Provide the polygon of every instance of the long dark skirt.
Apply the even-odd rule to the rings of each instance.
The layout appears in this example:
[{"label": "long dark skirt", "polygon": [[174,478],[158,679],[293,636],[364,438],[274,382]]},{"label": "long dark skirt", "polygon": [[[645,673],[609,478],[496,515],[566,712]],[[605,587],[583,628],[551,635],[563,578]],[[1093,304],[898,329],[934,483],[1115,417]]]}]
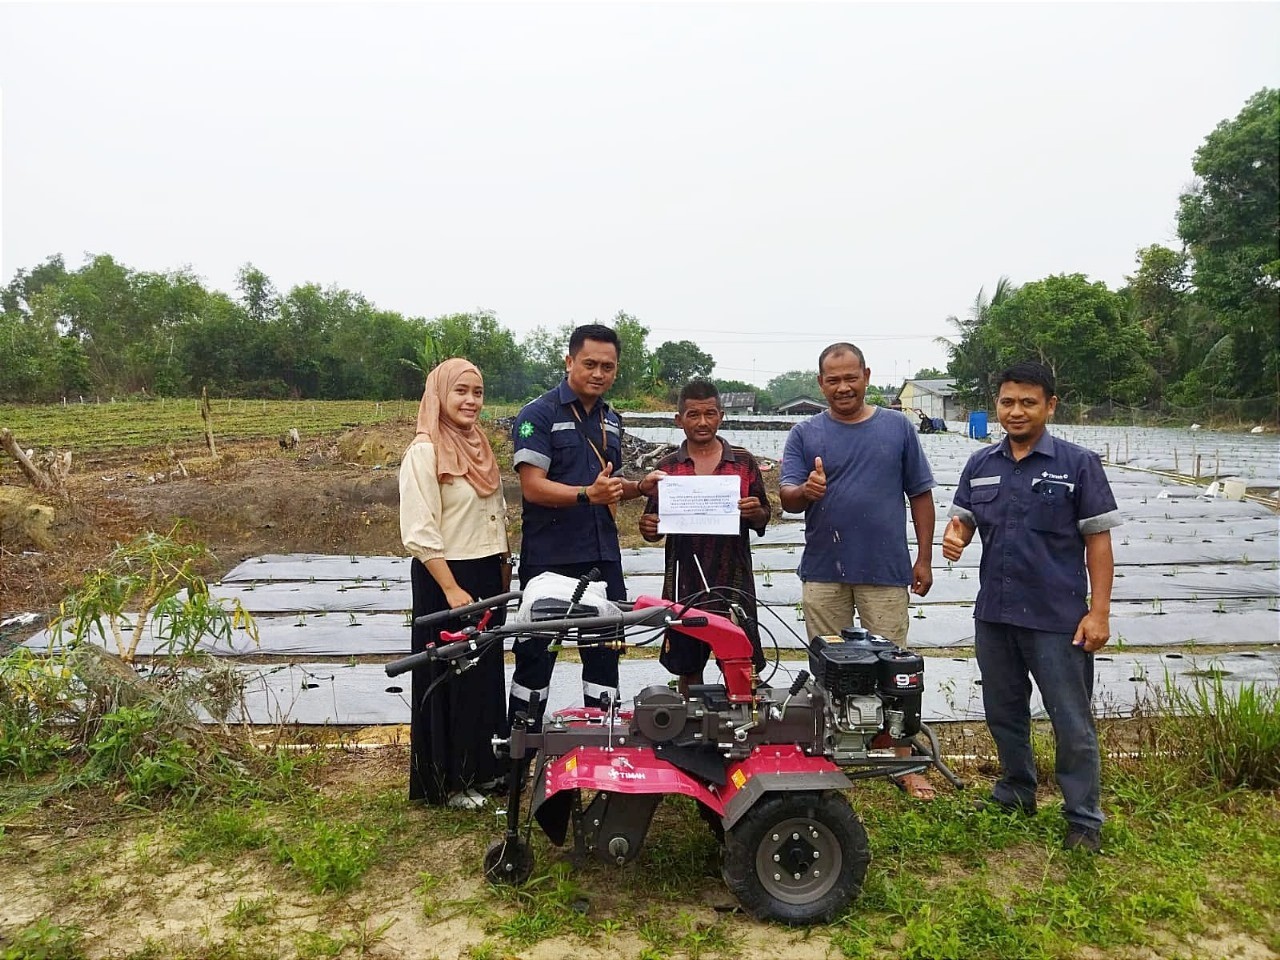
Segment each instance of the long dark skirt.
[{"label": "long dark skirt", "polygon": [[[410,799],[443,805],[452,794],[469,789],[482,789],[506,776],[507,764],[495,758],[490,738],[508,735],[502,644],[496,644],[483,654],[475,666],[459,676],[446,676],[423,701],[429,687],[446,669],[434,664],[412,671]],[[448,562],[457,582],[477,599],[502,593],[501,561],[496,557]],[[414,559],[411,567],[414,618],[449,608],[442,591],[421,561]],[[461,622],[455,619],[443,624],[412,628],[411,652],[421,652],[429,641],[438,641],[440,629],[460,630]],[[491,624],[501,622],[498,613]]]}]

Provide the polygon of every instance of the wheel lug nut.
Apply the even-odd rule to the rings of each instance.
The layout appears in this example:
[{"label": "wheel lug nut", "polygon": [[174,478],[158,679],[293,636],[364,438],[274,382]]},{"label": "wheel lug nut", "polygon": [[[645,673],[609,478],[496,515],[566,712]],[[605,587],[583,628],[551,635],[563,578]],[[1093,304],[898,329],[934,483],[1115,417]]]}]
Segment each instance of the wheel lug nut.
[{"label": "wheel lug nut", "polygon": [[796,873],[793,875],[793,879],[797,881],[801,879],[801,875],[800,873]]},{"label": "wheel lug nut", "polygon": [[800,838],[798,833],[793,833],[792,835],[792,839],[795,840],[799,840]]},{"label": "wheel lug nut", "polygon": [[776,852],[773,856],[773,861],[776,862],[780,862],[780,855]]},{"label": "wheel lug nut", "polygon": [[776,882],[781,880],[781,875],[775,873],[773,878]]},{"label": "wheel lug nut", "polygon": [[779,834],[775,833],[772,836],[772,840],[776,842],[780,839]]}]

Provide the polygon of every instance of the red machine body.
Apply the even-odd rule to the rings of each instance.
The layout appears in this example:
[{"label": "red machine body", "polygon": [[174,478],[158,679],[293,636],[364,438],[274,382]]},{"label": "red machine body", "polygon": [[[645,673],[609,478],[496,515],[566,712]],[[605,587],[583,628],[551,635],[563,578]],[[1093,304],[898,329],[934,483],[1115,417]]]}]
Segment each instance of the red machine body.
[{"label": "red machine body", "polygon": [[[696,638],[707,644],[721,668],[729,701],[736,703],[749,703],[754,697],[752,674],[752,646],[744,631],[730,619],[720,615],[697,610],[689,612],[708,621],[705,626],[682,624],[679,628],[680,633]],[[688,611],[687,605],[657,597],[641,595],[634,602],[633,609],[638,610],[656,607],[665,607],[677,613]]]}]

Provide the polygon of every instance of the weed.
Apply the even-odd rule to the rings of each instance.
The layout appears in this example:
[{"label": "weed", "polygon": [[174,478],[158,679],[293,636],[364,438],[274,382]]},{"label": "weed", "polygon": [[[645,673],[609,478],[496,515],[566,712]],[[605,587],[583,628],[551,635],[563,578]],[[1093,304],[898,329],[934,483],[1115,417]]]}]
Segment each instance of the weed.
[{"label": "weed", "polygon": [[441,882],[441,878],[423,870],[418,875],[418,883],[414,891],[421,902],[424,917],[429,918],[434,916],[439,906],[439,901],[435,894]]},{"label": "weed", "polygon": [[81,960],[85,955],[81,947],[82,933],[79,928],[72,926],[60,926],[43,917],[15,933],[9,941],[0,940],[0,960]]},{"label": "weed", "polygon": [[1173,755],[1193,783],[1204,776],[1228,788],[1246,788],[1269,790],[1280,788],[1280,689],[1247,683],[1230,690],[1224,684],[1221,676],[1216,673],[1209,678],[1196,677],[1190,689],[1182,689],[1168,682],[1164,695],[1166,702],[1165,711],[1171,715],[1163,728]]},{"label": "weed", "polygon": [[375,927],[370,926],[369,920],[365,917],[358,927],[347,931],[342,931],[340,935],[345,949],[353,948],[355,957],[364,957],[370,949],[378,945],[385,937],[386,931],[395,923],[394,919],[387,920]]},{"label": "weed", "polygon": [[308,880],[314,892],[344,893],[352,889],[376,859],[384,833],[361,823],[334,824],[323,820],[313,819],[295,828],[288,839],[275,838],[275,855],[278,862],[290,865]]},{"label": "weed", "polygon": [[307,930],[297,934],[294,939],[294,947],[300,960],[318,960],[318,958],[327,958],[338,957],[347,947],[345,940],[339,937],[335,937],[323,931],[317,930]]},{"label": "weed", "polygon": [[647,919],[641,923],[638,929],[639,936],[649,945],[648,951],[654,958],[665,957],[674,949],[676,939],[670,928],[667,918],[660,917],[655,919]]},{"label": "weed", "polygon": [[715,954],[734,954],[734,939],[730,937],[724,924],[719,920],[712,923],[704,923],[691,915],[682,912],[676,919],[682,931],[677,940],[677,946],[688,956],[689,960],[698,960],[707,952]]},{"label": "weed", "polygon": [[116,549],[108,556],[105,566],[89,573],[81,587],[65,600],[51,626],[53,635],[61,643],[66,635],[73,644],[89,641],[93,630],[112,637],[121,660],[131,663],[148,625],[153,622],[160,650],[171,655],[191,652],[206,637],[229,642],[235,629],[245,629],[257,641],[257,627],[248,612],[235,600],[229,611],[210,595],[207,584],[197,571],[197,566],[213,560],[213,555],[205,545],[179,539],[180,525],[165,535],[149,532]]},{"label": "weed", "polygon": [[258,824],[263,812],[260,805],[255,805],[246,810],[238,806],[217,808],[194,817],[184,833],[182,841],[174,852],[181,859],[188,862],[207,857],[232,857],[243,852],[261,849],[268,845],[273,835],[270,830]]},{"label": "weed", "polygon": [[253,899],[238,898],[235,905],[226,917],[227,924],[234,929],[245,929],[257,926],[264,926],[274,921],[275,913],[276,897],[268,895],[264,897]]},{"label": "weed", "polygon": [[573,878],[568,864],[559,862],[553,864],[547,872],[535,876],[523,888],[505,888],[505,892],[518,902],[519,910],[516,915],[497,924],[496,931],[506,939],[518,944],[528,945],[569,931],[584,936],[590,934],[591,926],[584,916],[587,901],[580,886]]},{"label": "weed", "polygon": [[103,716],[95,736],[86,745],[90,758],[80,777],[82,782],[103,782],[124,779],[133,798],[143,799],[185,789],[196,777],[198,762],[196,749],[180,739],[172,738],[172,733],[159,723],[159,710],[153,707],[132,706],[119,708]]},{"label": "weed", "polygon": [[25,779],[36,776],[51,768],[73,745],[57,722],[65,716],[62,705],[74,696],[74,683],[65,668],[65,662],[61,657],[39,658],[25,648],[17,648],[0,660],[0,775],[15,774]]}]

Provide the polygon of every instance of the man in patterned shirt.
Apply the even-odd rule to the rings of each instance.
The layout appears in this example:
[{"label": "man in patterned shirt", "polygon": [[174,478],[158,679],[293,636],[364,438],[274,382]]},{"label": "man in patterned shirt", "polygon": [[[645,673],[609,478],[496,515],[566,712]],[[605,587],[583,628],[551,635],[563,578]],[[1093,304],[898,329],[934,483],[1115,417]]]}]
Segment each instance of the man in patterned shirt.
[{"label": "man in patterned shirt", "polygon": [[[756,618],[756,599],[749,540],[750,530],[762,535],[771,515],[763,480],[756,459],[744,449],[732,446],[717,435],[723,416],[717,387],[708,380],[694,380],[681,389],[675,421],[687,437],[677,450],[660,461],[655,469],[669,476],[716,475],[740,478],[740,529],[737,535],[688,534],[666,536],[663,598],[690,601],[709,588],[722,594],[708,600],[697,598],[696,607],[736,618],[753,645],[753,663],[758,672],[765,667]],[[664,639],[660,662],[679,678],[679,690],[687,696],[689,684],[700,684],[709,653],[707,644],[671,629]],[[661,480],[656,495],[649,498],[638,528],[646,541],[657,542],[664,536],[658,532]]]}]

